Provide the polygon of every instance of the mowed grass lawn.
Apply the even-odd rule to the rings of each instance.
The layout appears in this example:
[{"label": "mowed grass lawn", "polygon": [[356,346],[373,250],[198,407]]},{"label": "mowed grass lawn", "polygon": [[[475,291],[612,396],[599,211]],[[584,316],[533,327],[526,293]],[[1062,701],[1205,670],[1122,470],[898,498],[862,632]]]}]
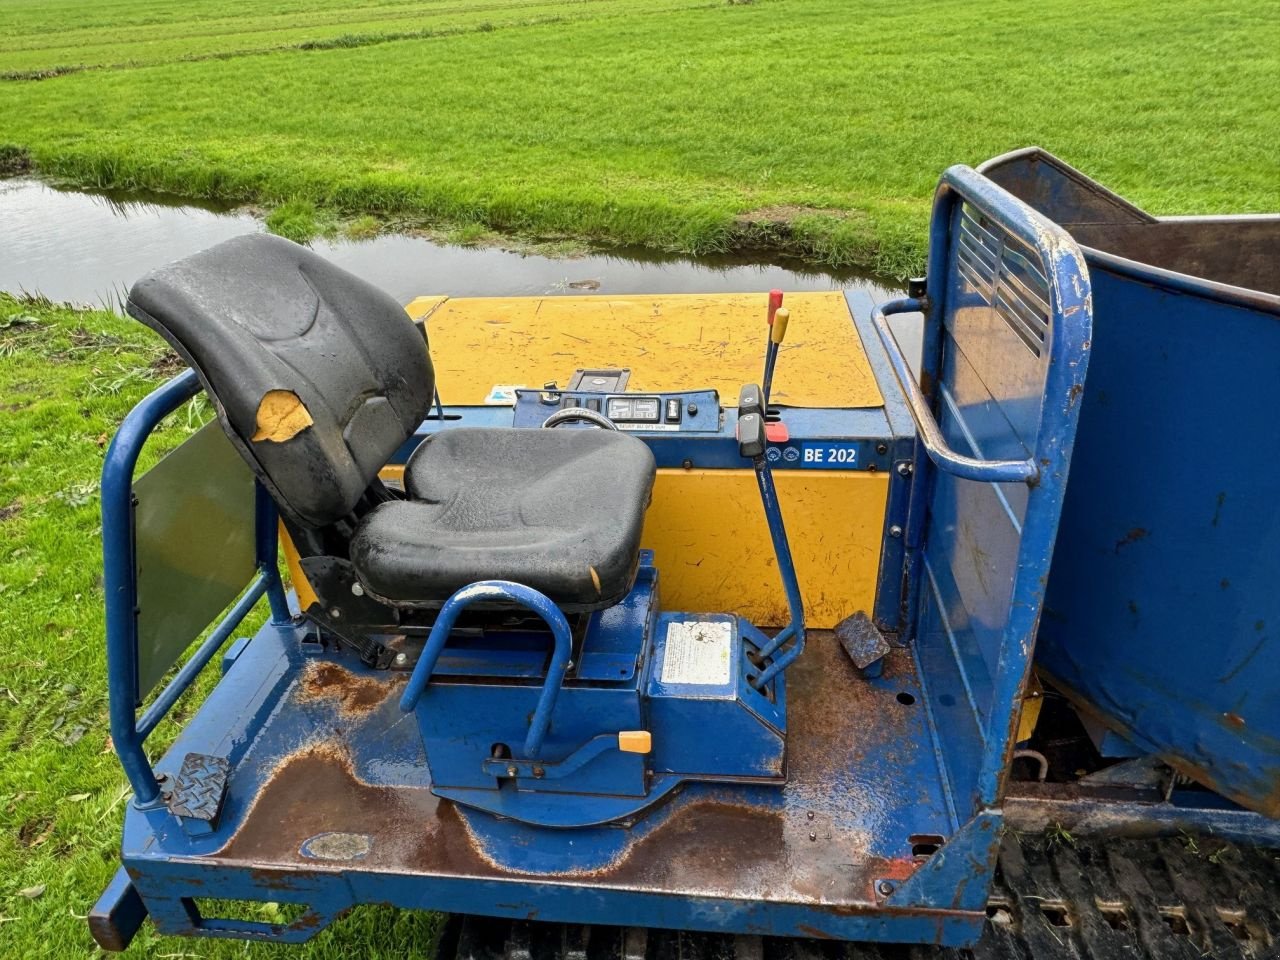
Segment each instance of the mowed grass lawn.
[{"label": "mowed grass lawn", "polygon": [[[1280,4],[1274,0],[1175,0],[1150,5],[1104,0],[884,0],[398,0],[5,0],[0,10],[0,125],[12,169],[30,159],[40,173],[90,186],[148,188],[276,206],[288,201],[347,216],[372,214],[700,254],[750,245],[899,275],[920,265],[929,201],[938,173],[953,161],[975,163],[1009,149],[1039,143],[1157,214],[1280,209],[1280,98]],[[17,78],[87,68],[37,81]]]},{"label": "mowed grass lawn", "polygon": [[[108,728],[98,479],[106,444],[129,408],[179,367],[165,345],[141,325],[108,313],[75,311],[45,303],[16,300],[0,292],[0,554],[0,852],[0,959],[19,960],[100,956],[83,918],[118,866],[121,819],[130,793],[109,742]],[[147,925],[126,956],[137,958],[297,957],[301,960],[374,960],[430,957],[438,917],[365,907],[292,953],[274,946],[160,937]],[[149,446],[140,471],[183,440],[210,415],[208,404],[195,401],[168,420]],[[204,691],[196,690],[152,736],[157,747],[165,747]],[[250,915],[270,922],[273,909],[264,905]],[[213,681],[217,665],[210,667],[204,689]]]}]

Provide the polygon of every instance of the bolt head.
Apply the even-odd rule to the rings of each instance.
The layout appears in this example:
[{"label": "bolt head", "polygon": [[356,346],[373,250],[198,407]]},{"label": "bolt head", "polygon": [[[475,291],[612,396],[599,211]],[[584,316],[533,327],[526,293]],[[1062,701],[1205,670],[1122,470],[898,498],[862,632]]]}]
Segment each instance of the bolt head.
[{"label": "bolt head", "polygon": [[905,477],[911,475],[913,468],[911,463],[907,462],[902,462],[897,465],[896,470],[899,475]]},{"label": "bolt head", "polygon": [[355,596],[360,597],[364,596],[364,590],[362,586],[359,582],[353,582],[351,586],[351,593]]},{"label": "bolt head", "polygon": [[509,777],[513,777],[517,776],[518,768],[514,765],[507,765],[506,772]]},{"label": "bolt head", "polygon": [[898,525],[892,525],[889,529],[889,535],[893,538],[900,538],[903,533],[903,528]]},{"label": "bolt head", "polygon": [[329,614],[332,619],[337,620],[341,618],[341,611],[338,607],[333,607],[329,609]]},{"label": "bolt head", "polygon": [[881,880],[876,884],[876,889],[879,894],[886,897],[893,893],[895,887],[892,881],[886,880]]},{"label": "bolt head", "polygon": [[396,654],[394,658],[394,662],[398,665],[403,665],[407,660],[407,656],[405,653],[401,652]]}]

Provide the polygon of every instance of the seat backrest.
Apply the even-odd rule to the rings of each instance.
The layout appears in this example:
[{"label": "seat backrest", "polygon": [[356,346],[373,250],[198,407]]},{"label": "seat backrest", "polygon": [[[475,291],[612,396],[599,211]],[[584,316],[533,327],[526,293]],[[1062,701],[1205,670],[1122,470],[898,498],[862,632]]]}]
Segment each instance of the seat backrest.
[{"label": "seat backrest", "polygon": [[411,434],[429,410],[434,392],[434,373],[423,336],[394,298],[300,245],[270,235],[240,236],[155,271],[132,286],[127,312],[158,331],[197,372],[213,402],[224,430],[288,517],[307,526],[327,526],[350,513],[388,459]]}]

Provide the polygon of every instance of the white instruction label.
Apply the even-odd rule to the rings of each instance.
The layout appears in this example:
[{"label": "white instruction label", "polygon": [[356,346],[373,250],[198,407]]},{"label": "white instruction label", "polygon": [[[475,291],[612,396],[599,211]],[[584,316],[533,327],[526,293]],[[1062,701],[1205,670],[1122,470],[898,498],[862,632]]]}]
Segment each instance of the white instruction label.
[{"label": "white instruction label", "polygon": [[514,406],[517,400],[516,391],[526,387],[522,384],[494,384],[484,401],[485,405]]},{"label": "white instruction label", "polygon": [[731,677],[731,624],[725,620],[705,621],[671,621],[667,631],[662,669],[662,682],[668,684],[726,685]]}]

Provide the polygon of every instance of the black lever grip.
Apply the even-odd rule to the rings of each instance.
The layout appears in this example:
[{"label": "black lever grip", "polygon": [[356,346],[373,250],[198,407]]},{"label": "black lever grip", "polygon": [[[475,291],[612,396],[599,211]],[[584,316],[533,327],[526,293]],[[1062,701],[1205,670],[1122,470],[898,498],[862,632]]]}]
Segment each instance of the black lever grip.
[{"label": "black lever grip", "polygon": [[763,395],[759,385],[749,384],[743,386],[740,391],[738,403],[738,413],[739,419],[749,414],[764,415]]},{"label": "black lever grip", "polygon": [[741,456],[753,460],[763,456],[766,449],[766,437],[764,417],[758,413],[749,413],[738,417],[737,425],[737,437]]}]

